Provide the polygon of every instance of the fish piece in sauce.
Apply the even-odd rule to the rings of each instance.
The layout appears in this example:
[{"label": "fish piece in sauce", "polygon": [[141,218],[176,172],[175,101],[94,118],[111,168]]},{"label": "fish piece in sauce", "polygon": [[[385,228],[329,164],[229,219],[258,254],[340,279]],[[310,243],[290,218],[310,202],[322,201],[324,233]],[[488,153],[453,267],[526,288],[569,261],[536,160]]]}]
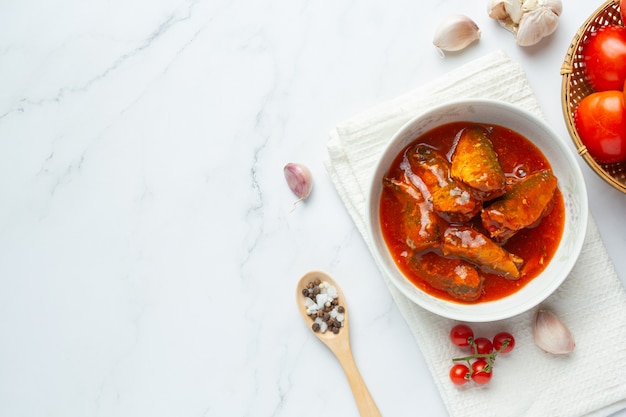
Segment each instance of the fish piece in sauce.
[{"label": "fish piece in sauce", "polygon": [[402,207],[401,212],[402,219],[398,219],[404,227],[404,231],[403,235],[406,236],[406,243],[409,248],[416,251],[420,251],[438,246],[441,238],[439,220],[430,203],[426,200],[418,189],[407,180],[403,181],[385,177],[383,180],[383,184],[394,196]]},{"label": "fish piece in sauce", "polygon": [[464,128],[459,134],[453,147],[453,152],[451,158],[451,177],[462,182],[479,191],[484,200],[489,200],[503,195],[505,190],[506,178],[492,143],[488,136],[488,131],[480,125]]},{"label": "fish piece in sauce", "polygon": [[471,188],[463,183],[454,179],[450,175],[450,166],[447,160],[435,150],[427,146],[418,144],[406,152],[406,157],[409,167],[404,167],[410,180],[423,194],[427,200],[431,201],[436,212],[445,219],[451,222],[464,222],[475,216],[482,207],[482,203]]},{"label": "fish piece in sauce", "polygon": [[484,279],[478,272],[474,266],[467,262],[460,259],[451,259],[440,256],[433,252],[428,252],[420,254],[414,254],[409,260],[409,268],[421,278],[434,288],[445,291],[452,296],[457,299],[465,301],[474,301],[480,297]]},{"label": "fish piece in sauce", "polygon": [[504,242],[510,238],[522,229],[536,224],[550,211],[557,186],[557,179],[550,170],[546,169],[532,174],[514,185],[510,189],[501,199],[497,200],[483,210],[481,214],[481,220],[483,225],[493,239],[499,242]]},{"label": "fish piece in sauce", "polygon": [[443,234],[443,240],[441,250],[443,255],[457,257],[464,259],[476,265],[486,272],[497,274],[503,276],[508,279],[514,280],[520,277],[520,268],[523,263],[523,259],[515,255],[510,253],[483,234],[468,226],[450,226]]}]

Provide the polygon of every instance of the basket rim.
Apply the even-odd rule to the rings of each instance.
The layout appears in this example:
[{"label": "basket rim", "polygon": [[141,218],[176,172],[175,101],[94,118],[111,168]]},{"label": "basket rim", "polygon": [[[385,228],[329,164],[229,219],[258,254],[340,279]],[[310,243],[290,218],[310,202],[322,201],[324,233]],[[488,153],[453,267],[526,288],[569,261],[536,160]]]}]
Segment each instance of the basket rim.
[{"label": "basket rim", "polygon": [[590,155],[580,137],[575,127],[572,112],[570,112],[569,99],[571,91],[571,84],[570,82],[573,71],[573,61],[581,41],[591,25],[599,15],[603,13],[607,10],[616,6],[619,8],[619,0],[607,0],[592,13],[579,28],[573,37],[571,42],[567,50],[560,73],[562,77],[561,90],[561,106],[567,129],[574,143],[579,154],[592,170],[610,185],[626,194],[626,184],[619,181],[611,175]]}]

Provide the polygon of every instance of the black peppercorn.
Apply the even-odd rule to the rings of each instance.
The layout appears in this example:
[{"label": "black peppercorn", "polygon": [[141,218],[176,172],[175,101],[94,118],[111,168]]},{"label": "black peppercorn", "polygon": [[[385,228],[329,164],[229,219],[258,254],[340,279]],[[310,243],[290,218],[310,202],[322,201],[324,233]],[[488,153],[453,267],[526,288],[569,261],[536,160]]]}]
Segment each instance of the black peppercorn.
[{"label": "black peppercorn", "polygon": [[343,326],[343,317],[340,322],[337,318],[337,314],[344,314],[346,310],[343,306],[339,305],[339,300],[336,295],[330,297],[328,288],[333,288],[325,282],[322,283],[318,278],[308,283],[302,291],[302,295],[317,303],[316,297],[321,294],[329,296],[327,300],[321,308],[313,307],[310,308],[315,311],[308,315],[314,321],[319,317],[323,322],[318,321],[313,323],[310,327],[316,332],[323,332],[330,331],[337,335]]}]

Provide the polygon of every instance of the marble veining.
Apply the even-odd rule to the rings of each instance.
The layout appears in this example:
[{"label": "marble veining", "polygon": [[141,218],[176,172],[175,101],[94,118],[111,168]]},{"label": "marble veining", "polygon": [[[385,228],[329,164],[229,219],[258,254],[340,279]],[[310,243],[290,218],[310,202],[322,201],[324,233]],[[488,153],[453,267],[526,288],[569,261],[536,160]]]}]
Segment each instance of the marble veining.
[{"label": "marble veining", "polygon": [[[94,3],[65,0],[48,3],[28,1],[0,3],[0,280],[0,416],[135,416],[264,417],[338,415],[358,415],[344,372],[330,352],[309,333],[295,309],[295,282],[307,271],[320,268],[337,278],[348,298],[354,356],[383,415],[447,415],[427,365],[323,166],[329,130],[346,118],[422,84],[477,57],[501,49],[523,65],[550,124],[567,138],[560,110],[560,64],[573,33],[596,5],[568,2],[557,33],[538,48],[517,48],[511,36],[486,17],[483,2],[373,2],[208,0],[114,1]],[[625,197],[606,185],[581,162],[590,193],[590,206],[622,282],[626,283]],[[483,32],[481,41],[466,51],[441,59],[430,43],[435,24],[448,12],[466,13],[477,20]],[[313,172],[314,190],[309,199],[296,205],[281,171],[287,161],[305,163]]]}]

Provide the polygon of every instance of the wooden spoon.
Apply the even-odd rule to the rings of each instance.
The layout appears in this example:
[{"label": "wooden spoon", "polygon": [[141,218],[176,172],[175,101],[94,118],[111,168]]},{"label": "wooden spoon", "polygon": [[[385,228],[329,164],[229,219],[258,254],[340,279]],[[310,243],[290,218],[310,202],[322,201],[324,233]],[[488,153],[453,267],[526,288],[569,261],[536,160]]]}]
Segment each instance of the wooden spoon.
[{"label": "wooden spoon", "polygon": [[[303,276],[299,281],[297,286],[296,295],[298,309],[308,327],[333,353],[339,361],[346,375],[355,399],[361,417],[380,417],[381,415],[358,370],[350,346],[348,312],[345,298],[341,289],[333,279],[325,273],[320,271],[310,271]],[[307,315],[306,311],[305,300],[306,296],[302,294],[302,290],[306,288],[308,284],[318,278],[321,282],[325,281],[337,290],[339,304],[345,308],[343,325],[337,335],[329,330],[323,333],[320,331],[314,332],[311,325],[315,322]]]}]

